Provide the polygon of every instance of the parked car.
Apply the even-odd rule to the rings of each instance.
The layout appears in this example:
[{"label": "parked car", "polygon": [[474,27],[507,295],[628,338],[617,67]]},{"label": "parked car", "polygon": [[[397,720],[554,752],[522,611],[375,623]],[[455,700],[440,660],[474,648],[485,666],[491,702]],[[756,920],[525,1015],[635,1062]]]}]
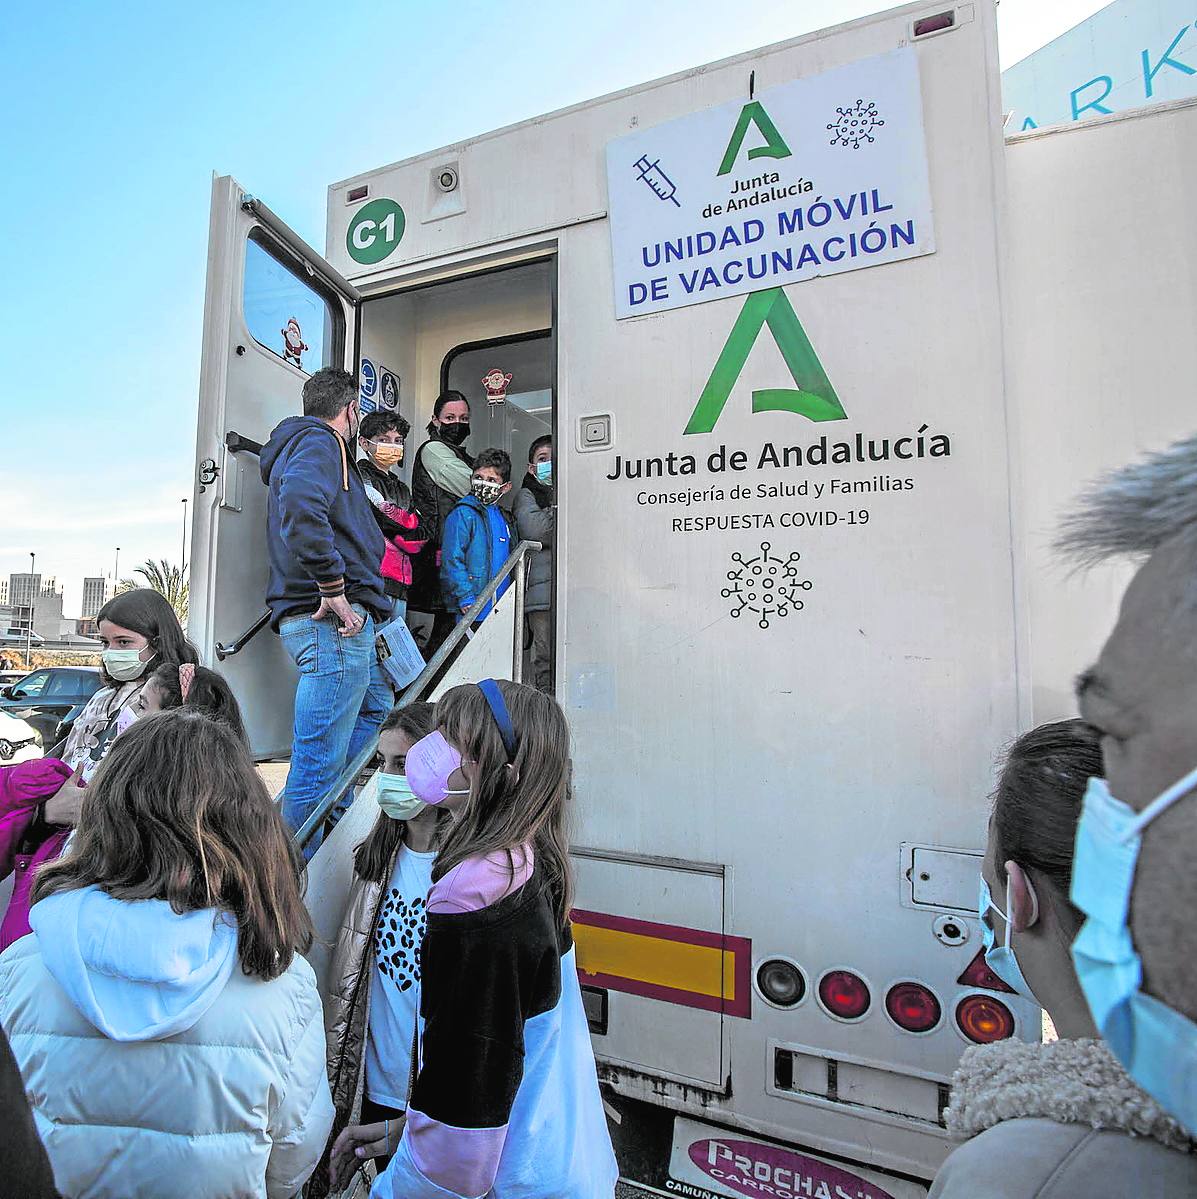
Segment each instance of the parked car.
[{"label": "parked car", "polygon": [[41,734],[32,724],[6,711],[0,711],[0,766],[8,766],[43,757],[43,747]]},{"label": "parked car", "polygon": [[12,646],[35,645],[39,646],[43,644],[45,639],[38,634],[18,627],[9,627],[0,631],[0,643]]},{"label": "parked car", "polygon": [[94,693],[104,685],[98,667],[73,666],[69,667],[42,667],[26,674],[16,682],[0,689],[0,711],[5,711],[26,721],[40,733],[43,746],[53,746],[68,734],[73,723]]}]

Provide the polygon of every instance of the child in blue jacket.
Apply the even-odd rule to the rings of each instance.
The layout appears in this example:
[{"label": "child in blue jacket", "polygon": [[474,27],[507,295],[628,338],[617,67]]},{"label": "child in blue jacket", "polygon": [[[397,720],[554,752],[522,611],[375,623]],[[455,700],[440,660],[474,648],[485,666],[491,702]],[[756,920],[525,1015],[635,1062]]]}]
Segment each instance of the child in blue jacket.
[{"label": "child in blue jacket", "polygon": [[[440,571],[446,606],[461,618],[472,606],[489,581],[496,575],[511,553],[514,541],[511,520],[498,505],[499,498],[510,490],[511,460],[506,451],[490,448],[478,454],[471,478],[471,493],[460,500],[446,518],[443,534]],[[496,599],[508,588],[510,575],[499,588]],[[494,604],[488,603],[478,617],[484,619]]]}]

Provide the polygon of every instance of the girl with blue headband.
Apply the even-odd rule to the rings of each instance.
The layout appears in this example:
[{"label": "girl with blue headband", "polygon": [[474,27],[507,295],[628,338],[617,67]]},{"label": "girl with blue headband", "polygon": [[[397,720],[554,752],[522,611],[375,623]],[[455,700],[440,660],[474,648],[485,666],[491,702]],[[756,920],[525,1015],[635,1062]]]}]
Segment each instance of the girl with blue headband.
[{"label": "girl with blue headband", "polygon": [[[567,816],[571,800],[568,726],[556,701],[531,687],[486,680],[449,691],[437,704],[437,729],[407,751],[407,781],[420,800],[449,809],[453,817],[433,868],[422,954],[420,1018],[413,1058],[414,1082],[402,1126],[391,1123],[395,1155],[370,1192],[374,1199],[470,1199],[514,1192],[527,1199],[612,1199],[617,1176],[578,981],[569,919],[573,885],[568,853]],[[331,1166],[334,1179],[342,1178],[364,1153],[377,1130],[350,1128],[337,1140]]]}]

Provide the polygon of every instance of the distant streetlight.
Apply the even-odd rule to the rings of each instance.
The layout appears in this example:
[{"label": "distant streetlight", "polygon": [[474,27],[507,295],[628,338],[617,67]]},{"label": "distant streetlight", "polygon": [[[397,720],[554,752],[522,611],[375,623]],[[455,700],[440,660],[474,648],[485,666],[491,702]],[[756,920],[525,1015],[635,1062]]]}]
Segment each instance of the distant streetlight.
[{"label": "distant streetlight", "polygon": [[115,549],[114,571],[113,575],[114,589],[119,585],[119,560],[120,548],[118,545]]},{"label": "distant streetlight", "polygon": [[31,564],[29,584],[29,611],[27,627],[25,665],[27,670],[31,669],[31,656],[33,625],[35,606],[35,585],[34,581],[35,563],[35,552],[30,553]]},{"label": "distant streetlight", "polygon": [[186,541],[187,519],[187,510],[186,506],[188,501],[185,497],[181,501],[183,508],[183,523],[182,546],[182,556],[181,573],[186,567]]}]

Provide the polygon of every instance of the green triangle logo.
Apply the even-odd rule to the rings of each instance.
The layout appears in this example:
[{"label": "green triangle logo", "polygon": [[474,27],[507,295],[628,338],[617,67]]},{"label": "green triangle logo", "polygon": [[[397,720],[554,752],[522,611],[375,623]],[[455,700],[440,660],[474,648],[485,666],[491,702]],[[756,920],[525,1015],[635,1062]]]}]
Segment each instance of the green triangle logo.
[{"label": "green triangle logo", "polygon": [[792,152],[760,101],[752,101],[743,107],[717,173],[717,177],[728,174],[732,170],[750,126],[754,125],[765,140],[767,144],[750,149],[747,154],[749,160],[761,157],[780,159],[792,156]]},{"label": "green triangle logo", "polygon": [[815,422],[847,419],[847,415],[787,296],[781,288],[771,288],[748,296],[701,394],[684,433],[689,434],[711,433],[762,329],[767,326],[781,352],[795,384],[795,388],[755,390],[752,394],[752,412],[789,411]]}]

